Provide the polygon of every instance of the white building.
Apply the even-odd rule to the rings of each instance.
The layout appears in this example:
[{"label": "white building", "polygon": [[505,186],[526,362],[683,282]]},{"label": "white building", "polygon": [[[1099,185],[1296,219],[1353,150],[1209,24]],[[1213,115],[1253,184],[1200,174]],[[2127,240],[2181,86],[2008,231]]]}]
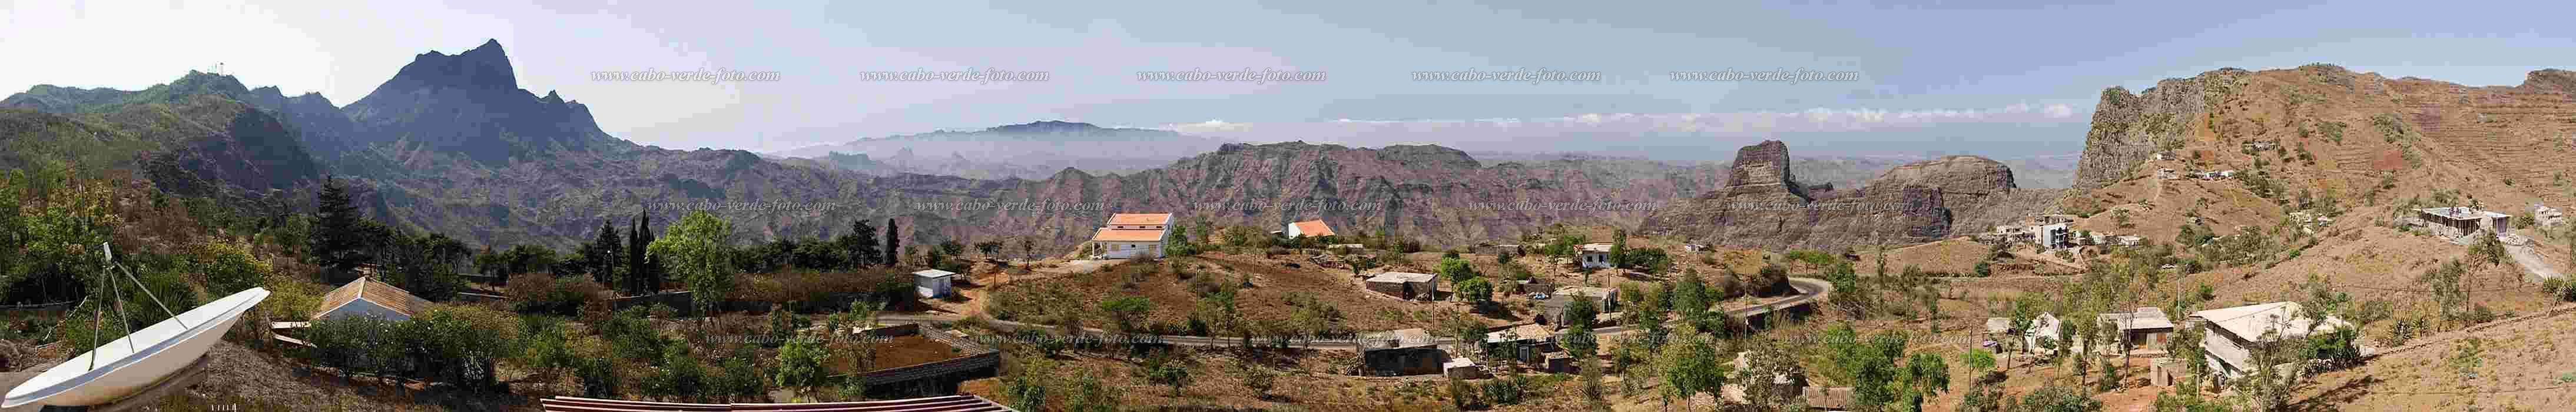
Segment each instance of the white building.
[{"label": "white building", "polygon": [[2258,366],[2270,367],[2275,365],[2252,365],[2250,348],[2270,334],[2272,339],[2302,339],[2313,333],[2328,332],[2352,325],[2340,319],[2328,315],[2323,322],[2315,322],[2300,313],[2301,307],[2297,302],[2274,302],[2262,304],[2216,309],[2194,312],[2188,319],[2189,324],[2204,326],[2207,332],[2200,343],[2207,354],[2206,361],[2219,378],[2237,378]]},{"label": "white building", "polygon": [[431,307],[429,302],[394,286],[374,281],[369,277],[361,277],[325,294],[312,319],[317,320],[346,316],[369,316],[391,321],[405,320],[427,312]]},{"label": "white building", "polygon": [[1319,237],[1336,235],[1334,231],[1321,219],[1290,223],[1283,232],[1286,237],[1293,238],[1303,236],[1314,236]]},{"label": "white building", "polygon": [[953,293],[952,280],[957,273],[934,269],[913,272],[918,295],[924,298],[937,298],[947,296]]},{"label": "white building", "polygon": [[1100,258],[1122,259],[1143,257],[1158,258],[1164,257],[1168,238],[1168,227],[1171,221],[1171,213],[1118,213],[1112,215],[1105,226],[1098,229],[1090,241],[1101,249],[1095,257]]},{"label": "white building", "polygon": [[[2057,340],[2063,325],[2059,318],[2050,313],[2042,313],[2032,320],[2027,330],[2023,331],[2022,336],[2024,348],[2035,351],[2043,349],[2039,343],[2043,340]],[[2059,349],[2064,349],[2069,342],[2055,342]]]},{"label": "white building", "polygon": [[2067,223],[2057,223],[2034,227],[2030,229],[2034,243],[2045,249],[2055,249],[2073,246],[2074,240],[2071,229]]},{"label": "white building", "polygon": [[1578,261],[1582,268],[1608,268],[1612,266],[1608,256],[1613,246],[1609,243],[1588,243],[1579,246]]}]

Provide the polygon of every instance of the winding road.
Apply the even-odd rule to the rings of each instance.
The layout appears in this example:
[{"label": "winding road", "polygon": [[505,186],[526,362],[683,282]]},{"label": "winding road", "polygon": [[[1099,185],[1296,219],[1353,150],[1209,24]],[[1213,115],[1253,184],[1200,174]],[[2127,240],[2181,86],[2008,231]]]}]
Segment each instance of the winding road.
[{"label": "winding road", "polygon": [[[1796,277],[1790,277],[1789,281],[1793,289],[1801,294],[1760,306],[1726,311],[1728,315],[1741,319],[1764,315],[1776,311],[1797,308],[1828,299],[1833,287],[1831,283],[1821,279]],[[1240,346],[1241,338],[1167,335],[1152,335],[1141,338],[1179,346]],[[878,315],[878,321],[891,323],[924,322],[955,322],[965,318],[961,315],[938,313],[902,313]],[[1311,349],[1356,347],[1357,342],[1352,339],[1301,339],[1291,343],[1291,347]],[[1051,326],[999,320],[990,320],[992,324],[1010,329],[1035,328],[1051,330],[1056,328]],[[1091,337],[1105,340],[1119,335],[1113,331],[1085,327],[1085,333]],[[1595,335],[1613,335],[1632,331],[1627,325],[1594,329]],[[1457,344],[1457,340],[1445,337],[1436,339],[1439,344]],[[1259,343],[1265,339],[1253,339]]]}]

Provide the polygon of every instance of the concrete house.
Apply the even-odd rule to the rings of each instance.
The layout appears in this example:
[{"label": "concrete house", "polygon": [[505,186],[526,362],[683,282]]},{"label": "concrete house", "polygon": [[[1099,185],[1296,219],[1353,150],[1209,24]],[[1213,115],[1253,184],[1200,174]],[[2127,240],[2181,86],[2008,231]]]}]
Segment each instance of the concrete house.
[{"label": "concrete house", "polygon": [[2160,307],[2141,307],[2129,312],[2100,314],[2097,319],[2104,327],[2121,332],[2120,343],[2127,347],[2105,348],[2110,350],[2165,347],[2168,338],[2175,326]]},{"label": "concrete house", "polygon": [[1437,274],[1402,272],[1383,272],[1366,279],[1364,286],[1369,290],[1409,300],[1431,300],[1436,298]]},{"label": "concrete house", "polygon": [[1612,244],[1606,243],[1588,243],[1579,246],[1577,262],[1584,268],[1608,268],[1612,266],[1608,255],[1612,249]]},{"label": "concrete house", "polygon": [[1562,325],[1571,320],[1565,318],[1564,312],[1579,296],[1590,298],[1595,306],[1597,314],[1607,314],[1616,311],[1618,302],[1617,289],[1602,287],[1578,286],[1564,286],[1555,290],[1547,301],[1541,303],[1541,316],[1543,322]]},{"label": "concrete house", "polygon": [[1099,228],[1090,240],[1101,249],[1098,258],[1120,259],[1137,258],[1164,258],[1168,239],[1167,231],[1172,217],[1170,213],[1118,213],[1112,215],[1105,226]]},{"label": "concrete house", "polygon": [[1484,341],[1484,349],[1495,357],[1515,359],[1523,363],[1539,363],[1545,360],[1545,354],[1562,350],[1557,343],[1553,328],[1547,326],[1534,324],[1524,324],[1506,330],[1487,332]]},{"label": "concrete house", "polygon": [[2500,234],[2510,232],[2512,228],[2511,216],[2495,212],[2465,207],[2444,207],[2436,208],[2418,209],[2416,218],[2420,225],[2443,237],[2452,238],[2460,238],[2479,231],[2485,231],[2492,234]]},{"label": "concrete house", "polygon": [[1362,358],[1363,367],[1371,373],[1380,376],[1412,375],[1444,373],[1444,363],[1451,358],[1437,346],[1437,342],[1427,330],[1416,328],[1390,331],[1372,332],[1364,335],[1356,343]]},{"label": "concrete house", "polygon": [[934,269],[917,271],[913,273],[917,292],[922,298],[937,298],[947,296],[953,293],[952,286],[952,280],[957,273]]},{"label": "concrete house", "polygon": [[388,284],[373,281],[371,277],[361,277],[325,294],[311,319],[316,320],[347,316],[369,316],[391,321],[406,320],[425,313],[431,309],[431,304],[425,300]]},{"label": "concrete house", "polygon": [[1323,220],[1318,219],[1291,223],[1287,225],[1283,233],[1285,237],[1294,238],[1304,236],[1313,236],[1320,237],[1337,235]]},{"label": "concrete house", "polygon": [[2207,355],[2206,362],[2217,379],[2231,379],[2240,377],[2257,367],[2271,367],[2276,365],[2253,365],[2250,349],[2270,334],[2272,339],[2300,339],[2313,333],[2326,332],[2351,326],[2348,322],[2329,316],[2322,322],[2316,322],[2300,314],[2301,306],[2295,302],[2275,302],[2269,303],[2199,311],[2192,313],[2186,323],[2205,328],[2207,332],[2200,344]]},{"label": "concrete house", "polygon": [[2033,241],[2040,247],[2044,249],[2054,249],[2070,247],[2074,246],[2075,240],[2071,229],[2067,223],[2057,223],[2032,227],[2030,230]]}]

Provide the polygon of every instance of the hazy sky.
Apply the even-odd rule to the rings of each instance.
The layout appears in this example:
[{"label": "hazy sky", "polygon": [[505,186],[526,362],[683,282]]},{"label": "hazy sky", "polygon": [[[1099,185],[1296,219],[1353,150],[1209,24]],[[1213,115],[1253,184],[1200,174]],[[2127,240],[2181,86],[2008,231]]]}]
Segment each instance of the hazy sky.
[{"label": "hazy sky", "polygon": [[[865,2],[520,2],[69,2],[0,0],[0,90],[19,91],[36,84],[138,89],[217,65],[251,85],[319,92],[341,106],[357,100],[421,52],[457,53],[493,38],[505,45],[523,88],[587,103],[607,131],[624,139],[672,148],[714,147],[772,151],[860,138],[1057,119],[1120,126],[1164,128],[1247,141],[1303,140],[1352,144],[1439,143],[1475,150],[1601,150],[1674,158],[1723,157],[1745,142],[1768,138],[1836,154],[2028,154],[2076,152],[2099,90],[2116,84],[2140,91],[2156,81],[2226,67],[2264,69],[2330,61],[2356,70],[2482,85],[2512,85],[2535,67],[2568,67],[2576,45],[2565,6],[2482,6],[2466,2],[2307,3],[2264,1],[2174,1],[2046,7],[2007,6],[2022,2],[1810,2],[1771,4],[1715,2],[1062,2],[877,1]],[[594,79],[594,71],[699,70],[775,71],[772,81],[621,81]],[[1248,70],[1322,73],[1322,81],[1140,81],[1139,71]],[[1418,81],[1415,71],[1540,71],[1598,73],[1598,81]],[[1857,71],[1849,81],[1676,80],[1671,71]],[[864,72],[971,70],[1043,72],[1045,81],[886,81]]]}]

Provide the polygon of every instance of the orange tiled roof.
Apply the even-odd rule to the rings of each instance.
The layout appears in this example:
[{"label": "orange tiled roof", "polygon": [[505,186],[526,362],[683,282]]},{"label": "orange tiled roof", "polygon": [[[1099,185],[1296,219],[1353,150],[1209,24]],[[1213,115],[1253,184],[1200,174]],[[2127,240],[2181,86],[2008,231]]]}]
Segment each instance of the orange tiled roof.
[{"label": "orange tiled roof", "polygon": [[431,306],[429,302],[394,286],[379,282],[373,281],[371,277],[361,277],[327,293],[313,315],[317,320],[331,310],[361,298],[392,310],[405,316],[417,316],[429,310]]},{"label": "orange tiled roof", "polygon": [[1329,226],[1323,221],[1319,219],[1315,220],[1297,222],[1292,224],[1297,228],[1301,235],[1308,236],[1334,236],[1335,234]]},{"label": "orange tiled roof", "polygon": [[1123,230],[1102,228],[1097,231],[1091,240],[1096,241],[1141,242],[1147,242],[1160,241],[1164,239],[1164,230]]},{"label": "orange tiled roof", "polygon": [[1108,219],[1108,224],[1115,225],[1168,225],[1171,219],[1171,213],[1115,213]]}]

